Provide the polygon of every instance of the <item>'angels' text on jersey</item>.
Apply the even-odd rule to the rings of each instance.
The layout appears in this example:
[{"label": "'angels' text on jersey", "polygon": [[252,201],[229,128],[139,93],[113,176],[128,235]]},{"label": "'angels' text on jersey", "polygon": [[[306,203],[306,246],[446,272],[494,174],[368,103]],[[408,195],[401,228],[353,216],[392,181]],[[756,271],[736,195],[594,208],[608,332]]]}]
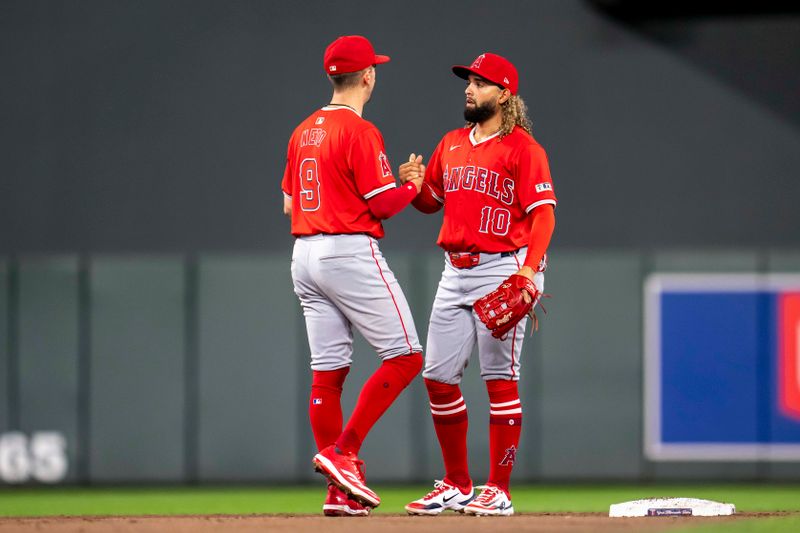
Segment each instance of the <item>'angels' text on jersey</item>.
[{"label": "'angels' text on jersey", "polygon": [[514,181],[508,177],[501,178],[499,173],[480,166],[468,165],[464,167],[445,168],[443,175],[443,181],[445,193],[453,192],[460,189],[467,190],[473,190],[477,192],[486,194],[493,198],[497,199],[507,205],[511,205],[514,200]]}]

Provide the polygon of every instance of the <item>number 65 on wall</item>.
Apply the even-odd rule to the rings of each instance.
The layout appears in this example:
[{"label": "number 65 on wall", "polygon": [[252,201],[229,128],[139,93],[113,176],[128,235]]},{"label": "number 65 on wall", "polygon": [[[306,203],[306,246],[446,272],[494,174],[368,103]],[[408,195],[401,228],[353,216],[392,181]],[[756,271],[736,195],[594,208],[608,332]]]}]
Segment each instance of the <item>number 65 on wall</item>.
[{"label": "number 65 on wall", "polygon": [[9,432],[0,434],[0,480],[7,483],[24,483],[32,478],[42,483],[56,483],[63,480],[67,472],[68,464],[66,453],[66,439],[61,433],[50,431],[34,432],[29,439],[23,432]]}]

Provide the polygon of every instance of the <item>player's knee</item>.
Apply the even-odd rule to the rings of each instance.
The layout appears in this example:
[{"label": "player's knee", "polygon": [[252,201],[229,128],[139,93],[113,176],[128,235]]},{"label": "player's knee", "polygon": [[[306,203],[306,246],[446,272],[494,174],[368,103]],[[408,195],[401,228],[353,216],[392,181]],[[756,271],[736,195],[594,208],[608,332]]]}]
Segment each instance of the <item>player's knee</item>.
[{"label": "player's knee", "polygon": [[514,380],[493,379],[495,380],[487,380],[485,383],[490,396],[499,395],[512,395],[510,396],[518,395],[518,382]]},{"label": "player's knee", "polygon": [[418,375],[422,368],[423,364],[423,358],[421,353],[413,353],[411,354],[398,356],[384,361],[383,365],[389,365],[401,373],[408,384]]},{"label": "player's knee", "polygon": [[432,379],[424,378],[425,386],[432,401],[450,397],[455,394],[460,396],[460,388],[458,384],[449,384],[438,381]]},{"label": "player's knee", "polygon": [[347,366],[336,370],[326,371],[320,371],[316,370],[312,372],[312,390],[317,389],[336,391],[341,392],[343,384],[351,367]]},{"label": "player's knee", "polygon": [[422,354],[418,352],[405,356],[408,360],[409,369],[412,371],[414,376],[418,375],[421,371],[424,364],[424,360]]}]

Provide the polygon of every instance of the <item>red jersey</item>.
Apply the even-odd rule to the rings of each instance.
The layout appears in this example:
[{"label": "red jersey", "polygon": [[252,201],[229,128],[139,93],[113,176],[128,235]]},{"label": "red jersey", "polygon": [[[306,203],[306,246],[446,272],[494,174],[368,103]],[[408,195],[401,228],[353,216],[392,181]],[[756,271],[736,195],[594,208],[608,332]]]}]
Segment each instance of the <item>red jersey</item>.
[{"label": "red jersey", "polygon": [[385,151],[383,137],[375,126],[348,107],[330,105],[312,114],[295,129],[289,141],[286,166],[281,189],[292,201],[292,234],[296,236],[319,234],[345,234],[366,233],[378,239],[384,236],[383,224],[369,210],[367,200],[384,191],[397,186]]},{"label": "red jersey", "polygon": [[525,130],[516,126],[509,135],[502,138],[497,134],[478,142],[474,140],[473,129],[462,128],[446,133],[430,158],[425,177],[425,183],[438,201],[444,204],[443,224],[437,242],[444,250],[454,252],[483,252],[494,253],[515,250],[527,245],[530,239],[532,220],[529,214],[535,207],[545,204],[557,205],[545,151]]}]

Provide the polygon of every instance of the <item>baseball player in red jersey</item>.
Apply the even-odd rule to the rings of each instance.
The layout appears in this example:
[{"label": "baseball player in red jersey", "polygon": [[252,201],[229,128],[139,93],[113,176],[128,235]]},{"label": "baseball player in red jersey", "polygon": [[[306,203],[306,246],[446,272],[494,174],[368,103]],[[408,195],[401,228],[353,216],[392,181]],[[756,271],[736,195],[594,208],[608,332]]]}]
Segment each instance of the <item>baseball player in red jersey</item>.
[{"label": "baseball player in red jersey", "polygon": [[[324,54],[324,68],[333,86],[332,102],[311,114],[296,128],[289,142],[283,185],[285,214],[291,215],[291,233],[296,237],[291,266],[294,289],[304,311],[313,373],[309,412],[312,430],[319,452],[312,459],[316,469],[329,479],[328,493],[323,509],[326,516],[364,516],[381,502],[379,496],[366,485],[361,463],[357,455],[368,431],[421,369],[423,360],[414,322],[402,290],[381,253],[377,241],[385,235],[381,221],[399,212],[420,192],[422,175],[398,187],[386,154],[383,139],[377,128],[360,116],[375,87],[376,65],[390,61],[388,56],[376,55],[370,42],[362,36],[342,36],[329,45]],[[352,360],[353,325],[382,358],[382,364],[365,384],[347,425],[342,429],[341,391]]]},{"label": "baseball player in red jersey", "polygon": [[[447,509],[478,515],[513,515],[509,483],[519,444],[522,409],[517,387],[525,318],[503,340],[495,339],[473,311],[472,304],[514,273],[532,280],[539,291],[543,290],[546,251],[555,224],[554,211],[556,201],[545,151],[533,138],[525,104],[517,94],[518,80],[517,70],[506,58],[488,52],[477,57],[470,66],[453,66],[454,74],[468,81],[464,114],[468,126],[448,132],[435,149],[426,168],[415,154],[399,168],[401,181],[424,175],[424,185],[412,204],[423,213],[432,213],[444,207],[443,225],[437,242],[445,251],[445,265],[434,302],[429,327],[424,375],[433,421],[443,456],[445,475],[429,494],[405,506],[409,514],[436,515]],[[490,405],[490,471],[488,480],[477,496],[468,469],[467,444],[467,407],[458,386],[469,358],[477,343],[481,374],[487,386]]]}]

